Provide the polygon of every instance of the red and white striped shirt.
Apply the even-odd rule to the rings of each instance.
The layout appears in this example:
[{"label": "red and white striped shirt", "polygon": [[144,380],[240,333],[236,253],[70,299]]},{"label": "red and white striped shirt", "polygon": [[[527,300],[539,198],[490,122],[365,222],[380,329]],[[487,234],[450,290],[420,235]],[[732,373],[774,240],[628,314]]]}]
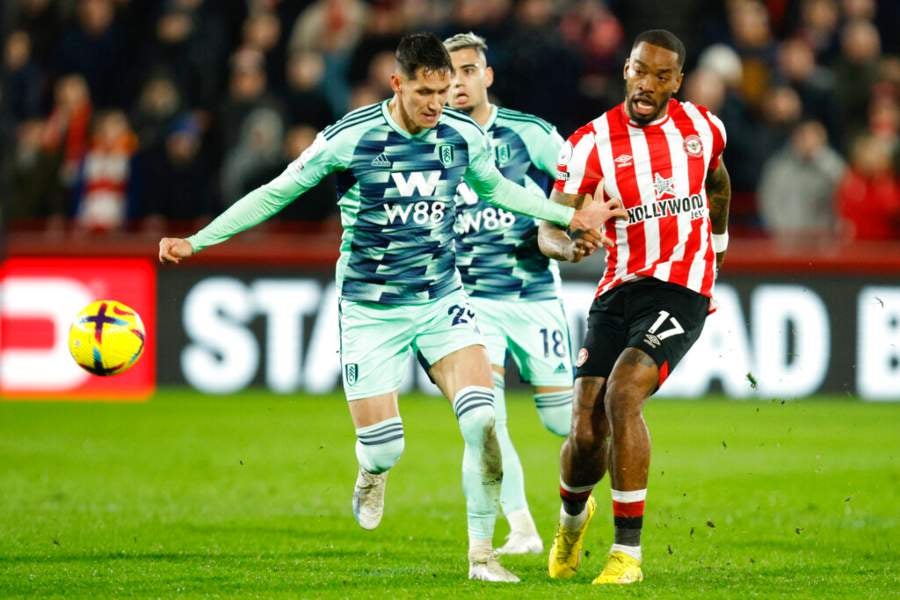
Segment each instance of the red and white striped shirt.
[{"label": "red and white striped shirt", "polygon": [[621,284],[643,277],[651,277],[685,287],[711,298],[715,272],[715,256],[711,246],[711,225],[705,183],[707,173],[716,169],[727,140],[723,123],[704,107],[669,99],[666,117],[640,127],[629,120],[624,104],[618,105],[573,133],[560,152],[555,190],[571,194],[595,194],[602,182],[603,199],[618,198],[630,215],[628,219],[615,219],[605,224],[605,234],[616,243],[607,253],[605,273],[599,283],[597,297]]}]

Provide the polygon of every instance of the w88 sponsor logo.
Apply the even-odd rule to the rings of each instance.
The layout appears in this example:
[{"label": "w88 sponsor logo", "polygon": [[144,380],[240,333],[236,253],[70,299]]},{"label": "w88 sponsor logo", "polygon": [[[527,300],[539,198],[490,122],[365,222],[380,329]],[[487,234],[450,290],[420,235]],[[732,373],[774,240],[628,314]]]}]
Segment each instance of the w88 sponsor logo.
[{"label": "w88 sponsor logo", "polygon": [[397,223],[404,224],[411,222],[417,225],[424,225],[428,224],[435,225],[439,224],[444,220],[446,209],[446,203],[438,201],[433,202],[423,201],[419,201],[414,203],[400,204],[394,204],[386,203],[383,205],[387,216],[388,224],[392,225]]},{"label": "w88 sponsor logo", "polygon": [[465,234],[478,232],[482,230],[492,231],[511,227],[516,221],[516,217],[514,213],[492,207],[488,207],[481,210],[473,212],[464,212],[458,215],[456,226],[456,230],[458,234]]}]

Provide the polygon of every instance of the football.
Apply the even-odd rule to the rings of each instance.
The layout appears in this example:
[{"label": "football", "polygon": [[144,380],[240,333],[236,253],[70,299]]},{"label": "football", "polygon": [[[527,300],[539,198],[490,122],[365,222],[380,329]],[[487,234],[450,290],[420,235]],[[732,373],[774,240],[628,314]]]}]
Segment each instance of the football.
[{"label": "football", "polygon": [[77,314],[70,327],[68,341],[70,353],[77,364],[94,375],[105,376],[123,373],[136,363],[143,351],[145,339],[145,329],[140,317],[135,310],[120,302],[113,300],[97,300],[88,305]]}]

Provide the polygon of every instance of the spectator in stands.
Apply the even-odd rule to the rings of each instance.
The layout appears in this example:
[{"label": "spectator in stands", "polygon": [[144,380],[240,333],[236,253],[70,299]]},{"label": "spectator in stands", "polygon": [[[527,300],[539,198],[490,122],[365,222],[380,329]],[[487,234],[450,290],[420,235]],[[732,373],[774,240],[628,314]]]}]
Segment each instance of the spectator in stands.
[{"label": "spectator in stands", "polygon": [[[750,114],[741,93],[741,85],[743,74],[742,64],[740,58],[734,49],[724,44],[717,44],[707,48],[699,55],[697,71],[704,73],[696,83],[718,86],[711,78],[717,77],[723,87],[722,92],[723,96],[718,107],[708,106],[724,122],[728,135],[727,157],[740,157],[740,160],[732,160],[727,163],[731,178],[733,194],[731,216],[737,217],[755,210],[754,201],[746,202],[746,196],[755,191],[762,162],[746,159],[755,154],[757,141],[755,137],[757,126]],[[702,97],[702,92],[698,91],[698,98]],[[690,100],[691,96],[686,93],[685,97]],[[690,82],[690,77],[685,84]],[[744,207],[740,206],[743,201]]]},{"label": "spectator in stands", "polygon": [[28,119],[21,122],[16,129],[16,143],[3,178],[9,183],[2,204],[4,222],[32,225],[40,223],[53,230],[61,230],[65,214],[65,201],[64,192],[56,171],[57,165],[53,159],[44,152],[42,141],[44,123],[37,119]]},{"label": "spectator in stands", "polygon": [[324,72],[324,61],[320,53],[308,51],[299,51],[292,54],[288,62],[287,71],[286,107],[288,115],[288,122],[292,125],[304,123],[312,125],[317,129],[321,129],[334,121],[334,114],[326,97],[321,91]]},{"label": "spectator in stands", "polygon": [[728,4],[728,22],[732,38],[731,42],[741,59],[743,76],[740,88],[741,95],[751,107],[757,108],[763,103],[775,63],[776,48],[766,8],[756,0],[741,0]]},{"label": "spectator in stands", "polygon": [[65,188],[70,189],[74,183],[79,167],[88,147],[90,125],[93,108],[86,81],[79,75],[69,75],[58,80],[54,89],[54,106],[42,130],[42,147],[57,166],[58,179]]},{"label": "spectator in stands", "polygon": [[759,185],[758,198],[760,213],[767,230],[781,242],[791,244],[825,243],[831,241],[835,223],[833,207],[835,189],[844,172],[844,162],[836,152],[828,146],[826,132],[822,123],[807,120],[799,124],[794,131],[788,144],[765,164]]},{"label": "spectator in stands", "polygon": [[40,116],[43,75],[32,58],[32,48],[30,36],[23,30],[17,30],[12,32],[6,40],[4,48],[2,78],[2,92],[0,100],[4,112],[12,122],[16,122]]},{"label": "spectator in stands", "polygon": [[137,134],[141,148],[148,148],[162,142],[173,121],[182,109],[180,95],[172,80],[163,74],[157,74],[147,80],[142,89],[131,118],[134,129]]},{"label": "spectator in stands", "polygon": [[[229,82],[228,97],[222,102],[218,119],[218,134],[222,151],[227,152],[238,144],[245,120],[249,114],[258,108],[265,107],[281,114],[281,105],[268,89],[266,73],[264,67],[264,57],[255,49],[243,47],[232,56],[231,65],[231,77]],[[233,201],[236,197],[227,200]]]},{"label": "spectator in stands", "polygon": [[196,228],[193,220],[203,218],[212,212],[210,186],[211,174],[206,154],[203,150],[203,139],[196,118],[184,113],[173,121],[161,144],[149,148],[142,152],[140,163],[140,213],[144,218],[144,230],[155,233],[173,228],[189,230]]},{"label": "spectator in stands", "polygon": [[131,130],[127,118],[123,112],[114,110],[99,113],[94,129],[90,147],[84,159],[80,177],[80,188],[75,207],[76,222],[79,227],[91,231],[111,231],[123,228],[128,217],[130,184],[133,168],[132,160],[137,149],[137,137]]},{"label": "spectator in stands", "polygon": [[193,3],[175,2],[166,6],[155,23],[153,38],[142,52],[140,73],[165,73],[172,81],[184,100],[189,106],[207,109],[215,103],[222,72],[220,49],[222,43],[218,38],[224,36],[216,27],[217,22]]},{"label": "spectator in stands", "polygon": [[778,78],[793,88],[800,97],[804,115],[819,121],[825,126],[831,142],[837,144],[841,140],[839,128],[837,108],[834,102],[834,78],[832,73],[816,64],[814,54],[807,42],[799,38],[794,38],[781,43],[778,53]]},{"label": "spectator in stands", "polygon": [[123,75],[126,71],[126,65],[122,62],[126,47],[125,40],[115,19],[115,8],[112,0],[78,0],[76,13],[77,19],[63,34],[59,49],[57,64],[57,71],[63,73],[77,72],[85,77],[96,105],[103,108],[121,105],[124,101]]},{"label": "spectator in stands", "polygon": [[[512,108],[544,117],[556,116],[555,124],[560,131],[571,131],[580,126],[577,97],[572,92],[560,94],[558,90],[576,90],[580,73],[578,57],[564,42],[556,26],[555,4],[550,0],[524,0],[516,4],[511,32],[500,44],[488,40],[496,52],[495,70],[503,75],[493,83],[492,90],[499,100]],[[535,85],[535,74],[540,74],[540,85]]]},{"label": "spectator in stands", "polygon": [[841,7],[844,19],[848,21],[865,20],[870,21],[874,20],[877,14],[877,6],[875,0],[842,0]]},{"label": "spectator in stands", "polygon": [[390,86],[390,75],[396,70],[396,59],[393,51],[384,50],[374,55],[371,59],[369,65],[367,78],[365,82],[377,97],[379,101],[391,97],[393,92]]},{"label": "spectator in stands", "polygon": [[370,69],[373,57],[377,57],[387,52],[392,56],[403,33],[408,30],[402,2],[382,0],[374,3],[370,7],[363,34],[356,45],[351,54],[347,72],[347,78],[351,86],[355,85],[368,78],[371,84]]},{"label": "spectator in stands", "polygon": [[378,90],[366,82],[357,86],[352,89],[349,101],[348,110],[352,110],[378,102],[384,99],[379,93]]},{"label": "spectator in stands", "polygon": [[268,108],[261,107],[252,111],[243,122],[238,143],[227,151],[221,173],[221,185],[223,201],[227,206],[257,187],[270,181],[272,171],[283,169],[282,150],[283,121],[278,112]]},{"label": "spectator in stands", "polygon": [[855,20],[845,25],[841,35],[841,53],[834,66],[835,84],[835,93],[843,131],[841,148],[849,148],[849,140],[854,139],[865,130],[867,110],[870,102],[873,87],[878,78],[879,60],[881,50],[880,37],[877,30],[869,21]]},{"label": "spectator in stands", "polygon": [[35,62],[46,73],[51,69],[56,58],[55,51],[62,32],[62,14],[60,3],[49,0],[19,0],[18,2],[6,3],[15,13],[14,21],[15,27],[28,33],[31,41]]},{"label": "spectator in stands", "polygon": [[832,63],[838,52],[838,27],[840,20],[840,12],[836,0],[803,0],[801,5],[799,26],[796,33],[797,37],[803,40],[812,51],[816,62],[823,65]]},{"label": "spectator in stands", "polygon": [[333,114],[343,114],[347,107],[350,91],[346,77],[348,66],[353,49],[363,34],[368,12],[367,4],[361,0],[316,0],[302,12],[294,24],[289,41],[289,51],[312,51],[321,53],[325,62],[325,80],[330,83],[323,90],[329,100]]},{"label": "spectator in stands", "polygon": [[847,240],[900,240],[900,183],[892,166],[890,145],[886,140],[866,134],[856,140],[852,148],[850,166],[838,188],[836,200],[836,211],[840,219],[840,231]]},{"label": "spectator in stands", "polygon": [[685,78],[683,93],[684,99],[693,103],[707,107],[716,115],[720,114],[726,98],[726,84],[717,73],[709,69],[699,68],[690,72]]},{"label": "spectator in stands", "polygon": [[[569,6],[562,15],[560,23],[560,32],[565,43],[576,50],[580,54],[582,66],[577,93],[579,97],[579,113],[583,115],[596,115],[599,107],[611,107],[621,102],[621,70],[625,55],[623,48],[624,31],[621,23],[603,3],[597,0],[583,0]],[[593,117],[587,116],[585,120]]]},{"label": "spectator in stands", "polygon": [[265,68],[269,85],[273,89],[282,89],[285,78],[285,71],[284,67],[286,58],[283,45],[279,43],[282,34],[281,23],[275,14],[269,11],[263,10],[251,14],[243,23],[243,44],[258,51],[264,56]]}]

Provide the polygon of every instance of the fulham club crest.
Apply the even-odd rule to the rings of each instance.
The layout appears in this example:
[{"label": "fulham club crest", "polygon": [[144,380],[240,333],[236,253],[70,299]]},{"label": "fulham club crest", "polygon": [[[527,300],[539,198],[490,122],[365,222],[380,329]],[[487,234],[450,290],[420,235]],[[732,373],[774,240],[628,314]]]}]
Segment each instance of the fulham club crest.
[{"label": "fulham club crest", "polygon": [[695,157],[700,157],[703,153],[703,146],[700,136],[693,134],[685,138],[683,145],[685,152],[689,155]]}]

